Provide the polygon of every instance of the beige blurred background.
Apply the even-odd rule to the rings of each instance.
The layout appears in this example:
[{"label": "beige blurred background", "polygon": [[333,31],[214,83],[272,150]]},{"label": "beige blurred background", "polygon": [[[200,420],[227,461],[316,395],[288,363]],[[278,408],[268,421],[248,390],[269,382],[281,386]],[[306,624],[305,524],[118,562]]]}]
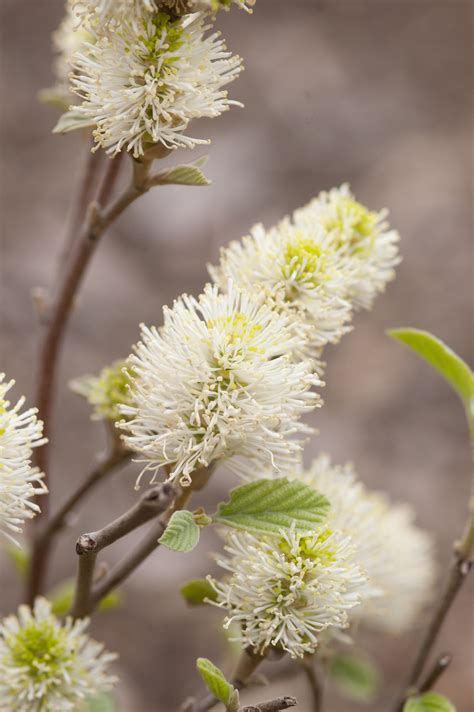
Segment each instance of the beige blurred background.
[{"label": "beige blurred background", "polygon": [[[447,567],[451,541],[459,534],[468,496],[469,452],[462,408],[441,379],[383,333],[389,327],[408,325],[432,330],[472,363],[472,222],[471,105],[473,58],[471,2],[460,0],[260,0],[252,18],[237,10],[220,18],[230,48],[245,57],[246,71],[230,92],[246,104],[217,120],[195,123],[193,133],[213,138],[208,151],[182,152],[176,159],[191,160],[206,152],[211,155],[206,169],[214,184],[208,188],[161,188],[141,199],[104,239],[86,281],[70,327],[64,354],[54,442],[53,505],[81,478],[104,443],[102,427],[89,421],[87,406],[67,391],[66,382],[73,376],[97,370],[115,358],[126,355],[137,338],[139,322],[160,323],[161,307],[183,291],[198,292],[206,279],[206,262],[217,258],[219,246],[242,235],[255,220],[269,225],[322,190],[349,180],[357,196],[375,209],[387,206],[402,237],[403,262],[396,278],[371,312],[357,315],[354,331],[329,352],[324,406],[311,420],[321,431],[308,448],[307,459],[320,450],[331,452],[336,462],[354,461],[363,480],[417,506],[419,524],[435,532],[440,568]],[[52,84],[49,35],[62,18],[62,0],[0,0],[2,105],[1,112],[1,240],[1,369],[17,380],[16,395],[33,393],[37,348],[37,326],[29,295],[32,287],[51,283],[87,147],[78,135],[51,136],[56,110],[37,104],[36,91]],[[176,555],[160,550],[125,584],[126,607],[93,620],[93,633],[119,654],[121,709],[130,712],[172,712],[185,696],[201,689],[193,664],[199,654],[229,667],[218,610],[188,610],[175,593],[182,582],[211,570],[206,550],[218,544],[208,532],[196,554]],[[454,661],[438,688],[453,698],[459,712],[473,711],[473,578],[462,592],[436,648],[453,651]],[[102,526],[134,500],[135,466],[114,477],[91,498],[55,552],[49,585],[73,574],[75,563],[73,544],[79,533]],[[387,710],[419,643],[422,620],[418,628],[398,641],[367,634],[363,640],[380,665],[386,690],[370,709]],[[0,611],[13,610],[21,592],[8,562],[1,558]],[[274,692],[297,694],[302,712],[310,709],[303,680],[282,680],[270,690],[257,690],[250,699],[266,699]],[[234,480],[223,473],[203,500],[211,503],[223,496]],[[329,690],[327,712],[363,709]],[[109,550],[105,558],[113,563],[129,545],[128,540]]]}]

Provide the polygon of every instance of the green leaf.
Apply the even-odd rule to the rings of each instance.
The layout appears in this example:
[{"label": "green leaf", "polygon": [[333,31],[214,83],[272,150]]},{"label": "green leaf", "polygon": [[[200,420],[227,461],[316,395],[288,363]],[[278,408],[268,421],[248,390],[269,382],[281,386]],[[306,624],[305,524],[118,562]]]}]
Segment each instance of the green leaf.
[{"label": "green leaf", "polygon": [[17,573],[22,579],[26,578],[30,562],[31,556],[30,551],[26,548],[21,548],[15,545],[7,546],[6,552],[9,557],[13,563]]},{"label": "green leaf", "polygon": [[213,522],[257,533],[279,533],[281,529],[290,528],[293,523],[297,531],[304,532],[312,531],[325,520],[330,504],[328,500],[322,495],[309,486],[297,481],[290,481],[284,477],[272,480],[262,479],[233,489],[230,493],[230,501],[219,505],[218,511],[213,517]]},{"label": "green leaf", "polygon": [[468,365],[451,349],[439,339],[428,332],[416,329],[395,329],[387,332],[391,337],[400,341],[412,349],[444,377],[461,398],[465,406],[469,418],[474,418],[474,375]]},{"label": "green leaf", "polygon": [[184,552],[188,552],[195,548],[199,540],[200,534],[200,530],[194,519],[193,514],[186,510],[178,511],[173,514],[165,531],[159,540],[159,543],[174,551]]},{"label": "green leaf", "polygon": [[53,133],[66,133],[74,130],[86,128],[94,126],[95,123],[76,111],[72,110],[62,114],[53,130]]},{"label": "green leaf", "polygon": [[[65,616],[69,611],[73,603],[75,588],[75,579],[67,579],[58,585],[49,592],[47,598],[51,601],[53,613],[58,616]],[[113,610],[119,608],[123,602],[123,598],[119,591],[112,591],[99,602],[98,610],[103,612]]]},{"label": "green leaf", "polygon": [[116,707],[113,699],[108,693],[104,693],[97,696],[86,700],[88,707],[88,712],[115,712]]},{"label": "green leaf", "polygon": [[457,712],[455,707],[445,696],[432,692],[428,692],[420,696],[410,698],[404,703],[403,712]]},{"label": "green leaf", "polygon": [[211,181],[205,176],[200,167],[205,161],[205,159],[201,159],[193,164],[185,164],[176,166],[162,171],[155,176],[154,182],[161,185],[172,184],[177,185],[200,186],[206,186],[211,184]]},{"label": "green leaf", "polygon": [[189,605],[200,605],[204,604],[208,601],[213,601],[217,600],[217,594],[216,592],[207,579],[192,579],[181,587],[180,592],[181,594]]},{"label": "green leaf", "polygon": [[233,700],[235,689],[226,679],[222,671],[209,660],[205,658],[198,658],[196,662],[196,666],[204,682],[212,694],[227,707]]},{"label": "green leaf", "polygon": [[353,700],[363,702],[368,702],[373,699],[376,692],[378,681],[378,675],[375,667],[368,659],[354,655],[341,654],[335,656],[332,660],[330,670],[331,676],[342,694]]}]

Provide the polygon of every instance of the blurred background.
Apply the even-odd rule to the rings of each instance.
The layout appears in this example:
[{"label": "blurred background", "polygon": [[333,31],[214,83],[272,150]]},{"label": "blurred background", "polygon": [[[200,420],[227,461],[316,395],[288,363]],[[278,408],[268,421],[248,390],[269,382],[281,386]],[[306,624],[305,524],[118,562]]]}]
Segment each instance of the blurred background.
[{"label": "blurred background", "polygon": [[[209,152],[206,174],[214,181],[210,188],[160,188],[138,201],[104,238],[85,282],[71,323],[63,356],[54,440],[53,507],[83,477],[105,442],[102,425],[90,422],[88,406],[66,389],[68,380],[128,354],[138,335],[138,323],[160,324],[162,306],[184,291],[198,293],[206,279],[206,262],[217,259],[220,246],[243,235],[256,220],[268,226],[324,189],[349,181],[357,197],[373,209],[389,207],[391,223],[400,231],[403,259],[398,275],[371,312],[357,315],[354,331],[327,352],[325,406],[311,418],[320,433],[307,448],[306,460],[321,450],[331,453],[336,463],[352,460],[365,483],[415,505],[419,524],[435,533],[440,570],[447,568],[452,540],[459,535],[468,497],[470,458],[462,406],[438,376],[384,333],[388,327],[415,326],[435,332],[472,364],[472,178],[471,147],[473,48],[470,0],[259,0],[253,17],[243,12],[222,13],[220,24],[231,49],[245,58],[246,72],[231,88],[231,95],[246,103],[217,120],[194,123],[193,134],[213,138],[209,150],[182,151],[172,159],[189,161]],[[34,286],[50,286],[71,214],[72,199],[89,148],[80,135],[52,136],[57,111],[37,103],[36,92],[52,84],[50,35],[64,14],[62,0],[0,0],[2,109],[1,114],[1,370],[17,380],[15,396],[25,393],[31,403],[37,362],[37,323],[29,293]],[[228,670],[231,663],[216,609],[189,610],[176,593],[182,582],[213,570],[206,551],[219,546],[212,533],[207,533],[198,551],[189,555],[158,551],[125,585],[123,609],[94,618],[93,634],[119,653],[120,709],[129,712],[172,712],[186,696],[202,689],[194,667],[196,656],[207,656]],[[133,502],[136,464],[109,479],[85,504],[76,521],[55,550],[48,586],[74,574],[73,542],[81,532],[100,527]],[[436,650],[455,653],[453,664],[438,686],[465,712],[473,710],[473,576],[443,630]],[[406,675],[423,627],[422,619],[413,633],[395,641],[366,633],[363,643],[379,664],[385,691],[368,710],[386,710]],[[22,591],[9,562],[1,557],[0,609],[3,614],[15,609]],[[302,711],[310,710],[304,680],[284,679],[251,695],[253,701],[279,693],[296,694]],[[234,479],[222,472],[202,501],[209,504],[225,496]],[[328,712],[363,709],[328,689]],[[113,563],[130,545],[130,539],[108,550],[105,558]]]}]

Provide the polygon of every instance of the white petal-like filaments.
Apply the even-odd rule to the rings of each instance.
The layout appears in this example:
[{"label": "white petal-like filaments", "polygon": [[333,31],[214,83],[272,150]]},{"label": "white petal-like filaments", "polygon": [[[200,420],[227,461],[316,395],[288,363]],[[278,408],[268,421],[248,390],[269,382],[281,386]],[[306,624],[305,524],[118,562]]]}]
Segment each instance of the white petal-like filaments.
[{"label": "white petal-like filaments", "polygon": [[186,295],[177,300],[172,309],[165,309],[164,325],[161,329],[142,327],[142,338],[129,362],[135,373],[131,392],[136,406],[121,409],[129,420],[121,425],[126,431],[124,438],[129,447],[141,454],[147,469],[157,470],[160,466],[169,465],[171,478],[179,477],[187,483],[193,471],[214,461],[225,459],[229,467],[246,476],[260,469],[286,471],[294,462],[302,443],[290,436],[310,429],[299,421],[301,416],[319,404],[319,397],[310,388],[321,384],[310,361],[293,362],[292,353],[300,345],[285,315],[278,314],[257,295],[239,291],[230,286],[227,294],[219,294],[217,288],[208,285],[198,300]]},{"label": "white petal-like filaments", "polygon": [[185,133],[192,118],[219,116],[233,104],[224,87],[238,76],[242,68],[241,59],[228,51],[218,32],[206,35],[209,26],[204,15],[200,13],[172,21],[166,14],[150,15],[144,12],[136,28],[136,20],[123,20],[115,31],[97,37],[95,44],[88,44],[86,50],[77,54],[74,59],[74,73],[71,77],[72,88],[83,100],[76,111],[95,124],[94,136],[97,144],[113,155],[122,150],[127,150],[135,157],[141,156],[147,147],[160,143],[167,148],[190,147],[207,141],[191,137]]},{"label": "white petal-like filaments", "polygon": [[46,439],[42,438],[43,424],[36,417],[37,410],[33,408],[20,412],[26,400],[22,397],[12,408],[5,397],[15,381],[4,382],[4,374],[0,374],[0,533],[13,540],[11,532],[15,534],[22,532],[22,524],[41,510],[34,500],[34,497],[47,491],[38,468],[32,467],[30,462],[33,448],[43,445]]}]

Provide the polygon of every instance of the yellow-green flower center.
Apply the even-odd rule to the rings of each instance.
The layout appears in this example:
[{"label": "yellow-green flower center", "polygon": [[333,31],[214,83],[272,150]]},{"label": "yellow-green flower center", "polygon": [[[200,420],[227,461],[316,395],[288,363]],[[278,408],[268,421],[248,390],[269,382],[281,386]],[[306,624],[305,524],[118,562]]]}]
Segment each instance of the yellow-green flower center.
[{"label": "yellow-green flower center", "polygon": [[285,262],[284,271],[287,276],[288,268],[294,279],[311,287],[315,287],[328,279],[327,268],[327,253],[318,243],[301,235],[299,235],[290,241],[286,247],[285,252]]},{"label": "yellow-green flower center", "polygon": [[369,211],[365,206],[350,197],[341,197],[334,207],[334,215],[322,218],[322,223],[327,231],[335,234],[338,246],[342,246],[347,243],[354,253],[361,252],[371,248],[376,228],[379,218],[377,213]]},{"label": "yellow-green flower center", "polygon": [[55,627],[50,621],[32,621],[16,633],[11,635],[7,641],[10,647],[13,660],[18,667],[27,668],[28,674],[35,683],[51,681],[54,685],[54,680],[62,677],[62,673],[75,658],[76,652],[69,642],[67,632],[60,628]]}]

